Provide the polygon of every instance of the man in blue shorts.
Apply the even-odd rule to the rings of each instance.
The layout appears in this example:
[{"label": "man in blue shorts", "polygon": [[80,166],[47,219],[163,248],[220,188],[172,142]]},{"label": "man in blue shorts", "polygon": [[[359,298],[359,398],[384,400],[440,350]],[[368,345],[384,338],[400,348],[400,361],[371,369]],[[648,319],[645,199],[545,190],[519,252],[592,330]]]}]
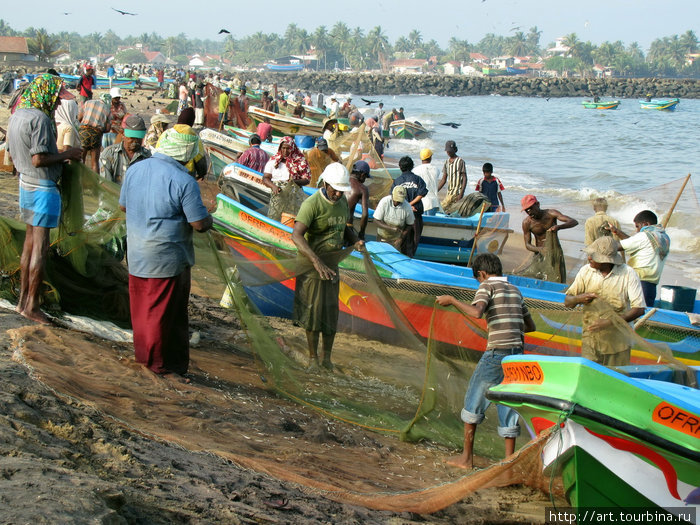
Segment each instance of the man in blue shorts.
[{"label": "man in blue shorts", "polygon": [[62,164],[69,160],[80,161],[82,153],[80,148],[70,147],[59,154],[52,120],[54,111],[63,99],[76,98],[66,90],[60,77],[48,74],[44,74],[37,77],[25,90],[8,124],[8,147],[19,176],[19,195],[20,219],[27,225],[20,265],[20,275],[21,281],[17,312],[29,319],[44,324],[50,323],[47,317],[40,309],[40,294],[49,245],[50,228],[57,227],[61,212],[61,198],[57,185],[62,169]]},{"label": "man in blue shorts", "polygon": [[[489,387],[499,384],[504,378],[501,362],[505,356],[523,353],[524,341],[524,333],[534,331],[535,325],[519,290],[502,276],[502,263],[496,254],[484,253],[475,257],[472,268],[475,278],[481,283],[470,306],[448,295],[438,296],[435,300],[442,306],[453,306],[463,314],[470,317],[481,318],[484,314],[487,321],[488,331],[487,347],[471,377],[465,398],[464,407],[461,412],[461,417],[464,422],[464,453],[446,460],[449,465],[467,469],[473,468],[473,453],[474,437],[477,425],[483,421],[485,412],[491,402],[484,396]],[[515,450],[515,439],[519,435],[518,414],[511,408],[499,404],[498,408],[498,434],[505,439],[505,457],[512,455]]]}]

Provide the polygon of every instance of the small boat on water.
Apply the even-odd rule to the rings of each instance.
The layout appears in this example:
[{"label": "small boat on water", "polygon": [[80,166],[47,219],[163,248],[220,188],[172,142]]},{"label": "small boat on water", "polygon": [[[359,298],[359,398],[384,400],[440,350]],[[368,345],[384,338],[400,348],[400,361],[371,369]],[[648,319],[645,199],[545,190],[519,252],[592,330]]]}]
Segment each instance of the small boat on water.
[{"label": "small boat on water", "polygon": [[487,397],[494,402],[512,407],[523,417],[533,437],[553,426],[553,433],[543,448],[544,467],[561,473],[567,499],[573,507],[602,508],[658,508],[680,517],[684,511],[697,513],[700,501],[700,392],[697,388],[700,372],[698,366],[685,370],[665,365],[626,366],[610,369],[586,359],[574,357],[519,355],[503,359],[504,381],[488,391]]},{"label": "small boat on water", "polygon": [[398,120],[390,122],[389,126],[392,133],[396,138],[407,139],[418,139],[425,138],[431,135],[432,132],[423,127],[419,122],[411,122],[407,120]]},{"label": "small boat on water", "polygon": [[610,101],[599,101],[597,102],[588,100],[584,100],[582,103],[583,107],[587,109],[605,109],[612,110],[617,109],[620,104],[620,100]]},{"label": "small boat on water", "polygon": [[651,99],[650,101],[644,100],[639,100],[640,105],[641,109],[647,109],[664,110],[673,111],[680,102],[680,98],[671,98],[667,99]]},{"label": "small boat on water", "polygon": [[[264,315],[289,318],[292,314],[294,278],[279,281],[279,259],[293,259],[297,253],[291,237],[292,228],[275,221],[226,195],[218,194],[214,219],[215,229],[221,233],[227,249],[235,256],[248,262],[238,268],[250,273],[248,282],[244,273],[240,275],[251,299]],[[410,258],[400,253],[388,244],[369,241],[366,248],[396,305],[421,337],[427,338],[431,330],[436,295],[449,294],[464,301],[471,301],[479,283],[474,279],[470,268]],[[508,275],[508,280],[519,287],[537,325],[537,330],[525,335],[525,352],[558,355],[580,352],[580,327],[562,332],[542,317],[556,317],[571,321],[571,310],[562,306],[567,285]],[[674,357],[688,364],[700,365],[700,328],[691,325],[685,313],[659,309],[649,312],[645,324],[649,329],[648,338],[672,334],[675,342],[672,347]],[[391,327],[395,325],[386,316],[386,308],[377,306],[381,303],[380,291],[370,287],[359,294],[357,303],[341,303],[340,329],[361,323],[367,337],[390,343],[397,343],[398,334]],[[486,345],[486,325],[483,319],[475,321],[481,328],[467,333],[454,327],[464,327],[462,315],[454,310],[441,310],[433,335],[436,340],[449,345],[462,347],[469,352],[484,352]],[[367,280],[360,273],[364,272],[360,254],[355,252],[341,262],[341,274],[347,271],[353,280]],[[657,356],[632,347],[632,363],[656,363]],[[243,201],[257,199],[251,189],[245,196],[238,185],[239,198]],[[239,174],[255,181],[254,171]],[[222,185],[231,181],[225,177]]]},{"label": "small boat on water", "polygon": [[304,64],[278,64],[268,63],[264,65],[268,70],[272,71],[281,72],[293,72],[300,71],[304,69]]},{"label": "small boat on water", "polygon": [[269,119],[273,130],[278,136],[291,135],[321,136],[323,134],[322,127],[322,123],[308,119],[302,119],[265,110],[259,107],[250,106],[248,113],[256,125],[264,121],[265,117]]}]

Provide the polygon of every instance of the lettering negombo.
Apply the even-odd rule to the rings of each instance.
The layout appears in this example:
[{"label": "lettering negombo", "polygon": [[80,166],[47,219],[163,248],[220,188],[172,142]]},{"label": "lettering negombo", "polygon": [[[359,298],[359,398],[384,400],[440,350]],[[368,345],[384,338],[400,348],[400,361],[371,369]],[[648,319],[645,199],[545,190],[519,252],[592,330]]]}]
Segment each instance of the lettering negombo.
[{"label": "lettering negombo", "polygon": [[503,363],[504,377],[503,384],[512,383],[528,383],[541,384],[544,380],[544,373],[540,366],[537,362],[519,362],[515,363]]},{"label": "lettering negombo", "polygon": [[653,421],[678,431],[700,439],[700,416],[691,413],[666,402],[662,402],[654,408],[652,416]]},{"label": "lettering negombo", "polygon": [[239,216],[242,223],[250,224],[254,230],[263,231],[275,238],[287,241],[291,241],[291,234],[274,227],[246,213],[241,212]]}]

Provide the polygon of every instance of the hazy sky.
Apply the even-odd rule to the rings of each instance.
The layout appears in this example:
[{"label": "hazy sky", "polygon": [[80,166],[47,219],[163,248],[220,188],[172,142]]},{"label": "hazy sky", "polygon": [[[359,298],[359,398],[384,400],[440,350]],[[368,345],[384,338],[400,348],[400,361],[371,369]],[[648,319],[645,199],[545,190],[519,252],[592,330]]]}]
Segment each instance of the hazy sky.
[{"label": "hazy sky", "polygon": [[[605,41],[622,40],[626,45],[636,41],[646,50],[654,39],[693,30],[700,36],[700,0],[694,0],[585,0],[574,2],[570,0],[435,0],[306,0],[288,1],[215,0],[195,1],[173,0],[96,0],[89,2],[79,0],[10,2],[6,0],[7,8],[2,10],[0,17],[13,28],[23,30],[28,27],[45,27],[49,32],[76,31],[82,35],[93,32],[103,33],[111,29],[121,37],[152,31],[166,37],[184,32],[190,38],[224,39],[218,33],[219,28],[228,28],[236,39],[260,31],[267,33],[283,33],[288,24],[292,22],[309,31],[324,24],[329,30],[336,21],[343,21],[351,28],[359,26],[366,31],[379,24],[391,42],[415,29],[420,31],[424,40],[435,39],[444,50],[452,36],[474,43],[490,32],[500,35],[510,35],[519,30],[526,33],[535,24],[542,33],[540,44],[544,46],[561,36],[574,32],[582,40],[599,44]],[[133,16],[117,14],[111,7],[138,14]]]}]

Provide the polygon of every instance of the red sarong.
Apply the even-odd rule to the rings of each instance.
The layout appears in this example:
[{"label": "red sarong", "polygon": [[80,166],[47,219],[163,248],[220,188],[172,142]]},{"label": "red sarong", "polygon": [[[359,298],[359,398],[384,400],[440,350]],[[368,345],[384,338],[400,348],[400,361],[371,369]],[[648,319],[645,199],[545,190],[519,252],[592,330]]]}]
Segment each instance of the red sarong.
[{"label": "red sarong", "polygon": [[141,278],[129,274],[130,306],[136,362],[143,364],[157,374],[173,372],[181,375],[187,372],[189,361],[188,306],[191,280],[189,268],[172,278]]}]

